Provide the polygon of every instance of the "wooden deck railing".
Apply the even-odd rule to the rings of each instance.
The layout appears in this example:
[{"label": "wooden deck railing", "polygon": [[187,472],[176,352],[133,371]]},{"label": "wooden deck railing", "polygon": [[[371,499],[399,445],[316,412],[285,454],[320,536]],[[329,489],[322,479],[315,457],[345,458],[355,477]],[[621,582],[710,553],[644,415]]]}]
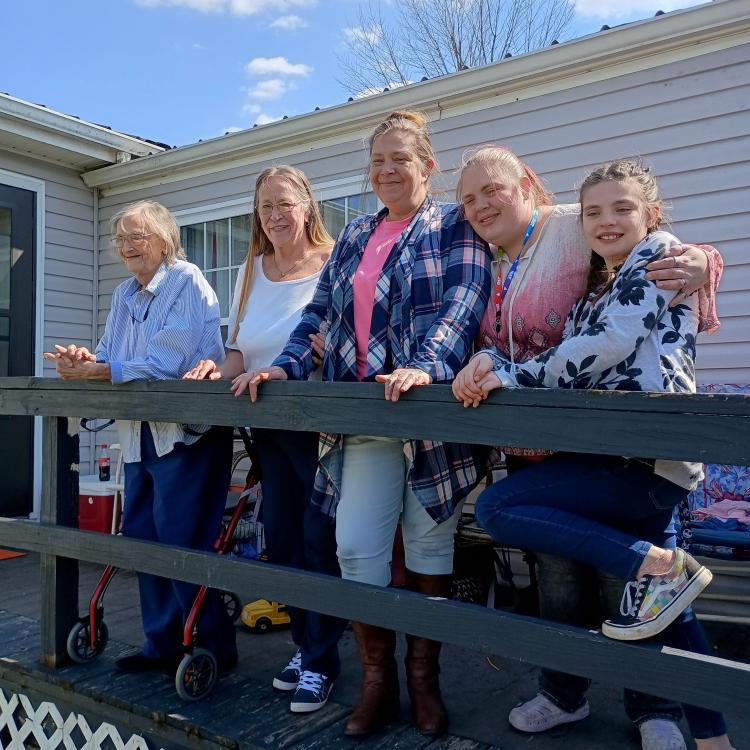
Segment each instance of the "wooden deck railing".
[{"label": "wooden deck railing", "polygon": [[0,545],[40,552],[42,570],[41,659],[52,667],[64,662],[66,635],[78,615],[78,560],[106,564],[225,589],[252,589],[289,604],[401,630],[483,652],[585,676],[611,686],[625,686],[692,704],[733,712],[746,711],[750,685],[750,665],[671,649],[620,643],[585,630],[456,602],[434,601],[410,592],[381,588],[244,560],[230,560],[212,554],[76,530],[79,416],[264,427],[524,446],[607,454],[742,464],[750,464],[750,396],[716,394],[692,396],[612,392],[521,390],[495,392],[479,409],[463,410],[445,385],[417,389],[395,404],[384,401],[382,386],[369,384],[273,383],[266,385],[257,404],[234,399],[223,382],[150,382],[119,386],[30,378],[0,378],[0,415],[43,415],[43,490],[41,523],[0,518]]}]

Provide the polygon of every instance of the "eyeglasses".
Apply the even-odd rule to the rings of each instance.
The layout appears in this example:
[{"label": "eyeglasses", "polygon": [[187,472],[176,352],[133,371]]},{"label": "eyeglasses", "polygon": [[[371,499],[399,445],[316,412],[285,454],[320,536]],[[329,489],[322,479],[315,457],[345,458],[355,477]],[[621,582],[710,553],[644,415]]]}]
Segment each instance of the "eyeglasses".
[{"label": "eyeglasses", "polygon": [[258,206],[258,213],[262,216],[266,217],[271,215],[275,209],[279,214],[289,214],[299,203],[283,201],[275,204],[269,203],[263,203]]},{"label": "eyeglasses", "polygon": [[138,247],[142,246],[153,233],[133,233],[131,234],[116,235],[112,238],[112,242],[115,248],[122,249],[126,243],[131,246]]}]

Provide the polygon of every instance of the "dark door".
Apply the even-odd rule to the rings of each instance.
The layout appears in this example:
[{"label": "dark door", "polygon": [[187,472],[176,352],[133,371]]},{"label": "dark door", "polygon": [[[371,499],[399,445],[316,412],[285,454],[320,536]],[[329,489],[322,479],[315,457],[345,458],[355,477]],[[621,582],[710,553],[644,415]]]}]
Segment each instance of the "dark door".
[{"label": "dark door", "polygon": [[[35,192],[0,184],[0,377],[25,376],[33,375],[34,367],[35,311]],[[27,515],[33,510],[33,417],[9,417],[0,415],[0,515],[7,516]]]}]

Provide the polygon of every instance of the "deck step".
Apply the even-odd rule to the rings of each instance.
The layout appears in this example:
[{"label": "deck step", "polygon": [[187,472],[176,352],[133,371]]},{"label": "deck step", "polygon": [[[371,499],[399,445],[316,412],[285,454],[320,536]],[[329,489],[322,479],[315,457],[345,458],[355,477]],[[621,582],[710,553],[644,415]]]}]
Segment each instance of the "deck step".
[{"label": "deck step", "polygon": [[[88,747],[120,747],[129,750],[283,750],[332,750],[355,747],[369,750],[491,750],[487,744],[448,735],[435,741],[423,737],[410,724],[396,724],[377,736],[356,743],[343,735],[343,725],[351,708],[331,701],[315,714],[297,715],[288,712],[289,696],[277,693],[248,675],[231,674],[220,680],[214,692],[202,701],[187,704],[176,695],[173,679],[161,674],[124,674],[114,669],[114,660],[133,648],[111,640],[104,655],[89,664],[72,664],[55,670],[38,663],[39,625],[36,620],[0,610],[0,746],[7,747],[4,737],[16,736],[16,746],[37,745],[44,750],[66,747],[65,738],[71,738],[78,749],[94,733],[101,734],[105,741]],[[23,731],[31,738],[28,743],[19,741]],[[39,742],[40,733],[53,740]]]}]

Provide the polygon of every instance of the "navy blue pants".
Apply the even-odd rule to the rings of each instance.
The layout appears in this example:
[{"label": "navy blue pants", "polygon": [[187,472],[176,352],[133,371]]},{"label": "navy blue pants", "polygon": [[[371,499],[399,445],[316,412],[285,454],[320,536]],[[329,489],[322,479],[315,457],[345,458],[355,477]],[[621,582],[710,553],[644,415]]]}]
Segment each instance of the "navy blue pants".
[{"label": "navy blue pants", "polygon": [[[262,510],[268,559],[275,564],[341,577],[336,552],[335,527],[333,520],[322,513],[310,503],[318,459],[318,433],[253,428],[252,433],[260,466],[263,503]],[[297,608],[290,608],[293,641],[301,651],[303,669],[324,674],[331,679],[336,679],[340,670],[338,643],[346,624],[345,620]]]},{"label": "navy blue pants", "polygon": [[[213,427],[196,442],[190,445],[179,443],[166,456],[157,456],[149,425],[144,422],[141,426],[141,462],[125,463],[124,477],[125,495],[122,529],[124,536],[210,552],[218,535],[229,487],[232,452],[232,430],[225,427]],[[198,586],[139,572],[138,576],[143,627],[146,638],[143,653],[148,657],[173,658],[182,654],[183,626],[193,604]],[[237,657],[234,627],[216,591],[208,591],[198,622],[198,645],[212,650],[221,665],[233,663]]]},{"label": "navy blue pants", "polygon": [[[633,579],[650,544],[666,545],[674,507],[680,502],[686,491],[654,473],[645,465],[617,457],[559,453],[543,461],[513,473],[506,479],[487,488],[478,499],[475,512],[478,521],[496,540],[526,549],[575,559],[623,579]],[[692,610],[688,610],[662,633],[648,641],[709,655],[710,649],[702,629]],[[726,727],[721,713],[683,704],[685,716],[694,738],[705,739],[726,734]]]}]

